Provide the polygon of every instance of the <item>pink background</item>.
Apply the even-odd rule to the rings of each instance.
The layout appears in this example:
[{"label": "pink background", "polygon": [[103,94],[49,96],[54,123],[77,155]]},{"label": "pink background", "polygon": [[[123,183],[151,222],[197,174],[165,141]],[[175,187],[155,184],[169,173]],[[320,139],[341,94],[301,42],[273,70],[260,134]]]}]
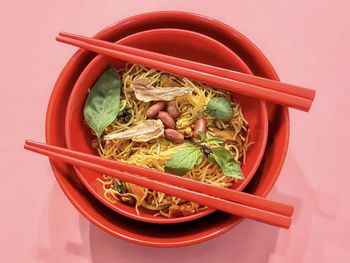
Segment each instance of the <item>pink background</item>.
[{"label": "pink background", "polygon": [[[209,0],[175,1],[81,1],[14,1],[1,3],[0,18],[1,53],[0,72],[1,101],[0,106],[1,139],[0,164],[1,179],[0,202],[0,262],[202,262],[350,262],[350,213],[349,196],[350,174],[349,164],[350,128],[349,108],[350,66],[350,25],[349,21],[350,1],[340,1],[282,1],[229,1]],[[289,232],[247,220],[226,234],[204,243],[188,247],[172,249],[149,248],[129,243],[110,236],[91,224],[77,212],[65,197],[55,181],[47,159],[24,151],[22,147],[24,139],[28,138],[44,141],[44,123],[47,104],[54,83],[61,69],[76,49],[55,42],[54,38],[60,30],[89,35],[122,18],[139,13],[158,10],[185,10],[204,14],[221,20],[239,30],[254,42],[267,55],[283,81],[314,87],[318,91],[315,102],[310,114],[291,110],[291,138],[289,151],[281,176],[269,197],[292,204],[296,209],[292,227]]]}]

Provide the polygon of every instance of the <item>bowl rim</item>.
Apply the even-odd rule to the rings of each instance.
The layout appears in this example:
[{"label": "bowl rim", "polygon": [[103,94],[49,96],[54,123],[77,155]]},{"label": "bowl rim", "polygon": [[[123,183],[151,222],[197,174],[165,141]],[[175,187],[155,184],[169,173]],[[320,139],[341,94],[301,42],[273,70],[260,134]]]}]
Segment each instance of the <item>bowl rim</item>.
[{"label": "bowl rim", "polygon": [[[122,233],[112,229],[110,226],[98,221],[95,215],[89,209],[85,208],[75,193],[70,190],[64,181],[65,177],[58,164],[54,161],[50,159],[50,163],[55,177],[62,190],[75,208],[86,218],[101,229],[114,236],[142,245],[161,247],[174,247],[190,245],[208,240],[226,232],[244,220],[241,218],[233,218],[218,229],[211,230],[201,234],[200,236],[179,240],[171,240],[161,239],[151,240],[142,236],[136,236],[132,233]],[[158,11],[143,13],[128,17],[118,21],[98,32],[94,37],[103,38],[109,38],[108,34],[115,28],[120,28],[125,25],[138,21],[149,21],[170,16],[175,17],[179,16],[183,19],[194,19],[204,27],[209,27],[224,31],[227,36],[237,37],[248,46],[254,55],[264,67],[264,74],[275,80],[279,80],[275,70],[262,52],[247,38],[230,26],[210,17],[190,12],[178,11]],[[56,97],[60,97],[62,92],[60,86],[70,80],[65,77],[70,71],[73,78],[75,73],[72,68],[84,54],[84,62],[94,56],[91,54],[87,54],[82,50],[78,50],[69,60],[62,69],[52,91],[48,104],[45,126],[45,135],[47,143],[55,142],[54,132],[51,128],[55,121],[52,119],[58,106],[55,101]],[[271,190],[276,181],[281,170],[287,153],[290,134],[290,125],[289,112],[287,108],[267,105],[273,110],[278,110],[278,114],[284,121],[284,127],[281,127],[284,134],[284,140],[281,146],[282,150],[279,162],[275,164],[273,174],[266,185],[255,193],[260,196],[265,197]]]},{"label": "bowl rim", "polygon": [[[77,166],[73,166],[78,176],[86,188],[104,205],[116,212],[133,219],[144,222],[156,224],[172,224],[186,222],[201,218],[216,211],[215,209],[209,208],[194,214],[187,216],[173,218],[155,217],[142,213],[138,215],[133,211],[124,208],[125,204],[115,203],[110,202],[96,189],[95,185],[85,178],[84,173],[85,169],[81,169]],[[96,64],[104,64],[105,61],[110,59],[106,56],[102,55],[96,55],[82,71],[73,87],[66,109],[65,128],[65,135],[67,148],[73,149],[76,142],[73,138],[72,119],[76,116],[72,111],[78,95],[85,80],[91,76],[90,72]],[[258,148],[255,148],[255,153],[256,155],[254,163],[251,164],[249,171],[245,174],[246,178],[240,183],[235,186],[234,190],[241,192],[254,176],[260,164],[264,154],[267,141],[268,131],[268,120],[266,104],[263,100],[252,99],[258,108],[255,115],[260,119],[261,127],[260,131],[258,135],[260,143]],[[240,65],[247,73],[252,74],[252,72],[243,60],[234,52],[216,40],[202,34],[188,30],[171,28],[163,28],[157,29],[147,30],[133,34],[119,40],[117,42],[129,41],[130,39],[137,38],[141,35],[145,35],[159,32],[167,34],[173,34],[177,33],[181,35],[195,36],[200,39],[205,39],[219,46],[220,46],[241,63]]]}]

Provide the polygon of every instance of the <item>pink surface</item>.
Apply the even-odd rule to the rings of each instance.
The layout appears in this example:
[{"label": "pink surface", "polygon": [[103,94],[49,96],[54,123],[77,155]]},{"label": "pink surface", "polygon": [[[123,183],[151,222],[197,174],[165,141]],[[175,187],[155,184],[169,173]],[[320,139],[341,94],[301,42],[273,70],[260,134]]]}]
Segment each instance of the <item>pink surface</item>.
[{"label": "pink surface", "polygon": [[[1,142],[0,170],[2,177],[2,187],[0,193],[0,228],[1,262],[180,262],[350,262],[350,208],[347,195],[350,182],[348,155],[350,124],[348,102],[350,79],[349,73],[350,47],[349,1],[295,1],[278,5],[276,1],[252,1],[248,3],[229,1],[172,1],[114,1],[62,1],[53,2],[43,1],[12,2],[2,6],[0,13],[0,46],[2,51],[0,86],[2,100],[0,104]],[[98,229],[79,214],[65,197],[55,182],[47,159],[24,151],[22,147],[24,139],[29,138],[44,141],[44,127],[46,108],[51,89],[61,69],[76,49],[54,42],[54,36],[61,30],[90,35],[119,19],[142,12],[171,9],[197,12],[216,18],[236,28],[252,40],[264,52],[275,67],[280,77],[284,81],[316,88],[318,93],[310,114],[291,110],[291,138],[289,151],[283,171],[274,189],[268,197],[293,204],[296,209],[293,224],[289,232],[251,221],[246,221],[228,233],[202,244],[182,248],[166,249],[142,247],[115,238]]]}]

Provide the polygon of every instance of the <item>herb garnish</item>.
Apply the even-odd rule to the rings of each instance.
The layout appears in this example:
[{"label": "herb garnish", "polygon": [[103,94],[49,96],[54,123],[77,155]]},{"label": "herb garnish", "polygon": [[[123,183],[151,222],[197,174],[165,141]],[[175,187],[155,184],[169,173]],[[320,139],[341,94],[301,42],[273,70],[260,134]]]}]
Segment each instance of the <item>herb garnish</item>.
[{"label": "herb garnish", "polygon": [[129,108],[125,108],[125,109],[121,111],[117,114],[117,118],[123,118],[124,122],[124,123],[128,123],[130,120],[132,116],[131,109]]},{"label": "herb garnish", "polygon": [[208,158],[211,162],[218,164],[221,168],[224,174],[227,176],[239,179],[244,179],[244,175],[243,174],[240,166],[238,162],[237,162],[229,151],[223,147],[215,147],[211,149],[212,151]]},{"label": "herb garnish", "polygon": [[116,179],[114,182],[114,187],[117,192],[121,194],[125,193],[126,191],[126,186],[124,182],[118,182]]},{"label": "herb garnish", "polygon": [[120,90],[121,82],[117,71],[113,66],[109,66],[109,68],[102,73],[99,77],[90,91],[85,103],[84,112],[84,116],[85,120],[91,128],[95,133],[97,137],[101,136],[105,128],[112,123],[115,119],[119,111],[120,99]]},{"label": "herb garnish", "polygon": [[203,154],[199,148],[190,146],[177,152],[166,164],[165,167],[165,171],[174,174],[182,176],[192,169],[195,165],[200,163],[202,159],[203,155]]},{"label": "herb garnish", "polygon": [[231,101],[224,97],[213,97],[208,103],[206,109],[207,114],[208,114],[213,117],[220,120],[228,120],[232,117],[233,113],[232,104],[231,106]]},{"label": "herb garnish", "polygon": [[206,135],[202,132],[199,132],[199,141],[195,142],[196,147],[193,146],[183,149],[177,153],[167,162],[165,167],[165,171],[178,175],[183,175],[192,169],[195,165],[200,163],[204,154],[207,157],[209,161],[219,165],[225,175],[234,178],[241,179],[245,179],[241,169],[240,165],[234,158],[232,154],[228,150],[221,146],[216,145],[221,144],[225,141],[220,138],[211,138],[207,139]]}]

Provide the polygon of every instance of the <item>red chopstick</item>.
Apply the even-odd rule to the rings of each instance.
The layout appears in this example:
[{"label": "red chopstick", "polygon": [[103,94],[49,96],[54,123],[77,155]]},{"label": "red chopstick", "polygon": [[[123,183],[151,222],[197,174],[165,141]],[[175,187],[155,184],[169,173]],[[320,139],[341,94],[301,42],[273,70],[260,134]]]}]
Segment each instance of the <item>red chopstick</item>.
[{"label": "red chopstick", "polygon": [[143,174],[147,173],[149,178],[154,180],[163,181],[170,184],[201,192],[204,192],[208,194],[232,201],[240,203],[283,215],[290,216],[292,215],[294,210],[293,206],[288,205],[268,200],[264,198],[246,193],[225,188],[218,187],[197,181],[192,180],[182,177],[176,176],[162,172],[141,167],[114,160],[103,159],[97,156],[82,153],[63,148],[27,140],[25,144],[28,145],[40,147],[62,154],[67,154],[69,151],[69,155],[77,158],[83,155],[87,161],[123,171],[125,171],[136,174]]},{"label": "red chopstick", "polygon": [[273,80],[260,77],[218,67],[188,60],[170,56],[150,51],[140,49],[119,44],[79,35],[65,32],[60,32],[59,35],[65,37],[81,41],[109,49],[123,52],[138,56],[141,56],[167,63],[170,62],[174,65],[199,71],[238,81],[245,83],[254,85],[300,97],[313,101],[316,92],[312,89],[298,86]]},{"label": "red chopstick", "polygon": [[226,89],[227,90],[249,96],[306,111],[310,109],[316,91],[309,89],[295,86],[245,74],[232,71],[174,57],[143,50],[101,40],[79,36],[67,33],[62,33],[56,39],[61,42],[76,46],[98,53],[139,64],[143,65],[174,74],[183,76]]},{"label": "red chopstick", "polygon": [[[54,158],[59,159],[71,164],[84,167],[95,171],[115,177],[121,180],[136,184],[175,196],[220,210],[225,212],[252,219],[265,223],[285,228],[289,228],[291,221],[291,215],[293,212],[293,207],[264,199],[256,196],[210,185],[165,173],[136,166],[123,163],[118,161],[108,160],[100,157],[74,151],[67,149],[26,140],[24,148]],[[227,201],[234,200],[235,202]]]}]

